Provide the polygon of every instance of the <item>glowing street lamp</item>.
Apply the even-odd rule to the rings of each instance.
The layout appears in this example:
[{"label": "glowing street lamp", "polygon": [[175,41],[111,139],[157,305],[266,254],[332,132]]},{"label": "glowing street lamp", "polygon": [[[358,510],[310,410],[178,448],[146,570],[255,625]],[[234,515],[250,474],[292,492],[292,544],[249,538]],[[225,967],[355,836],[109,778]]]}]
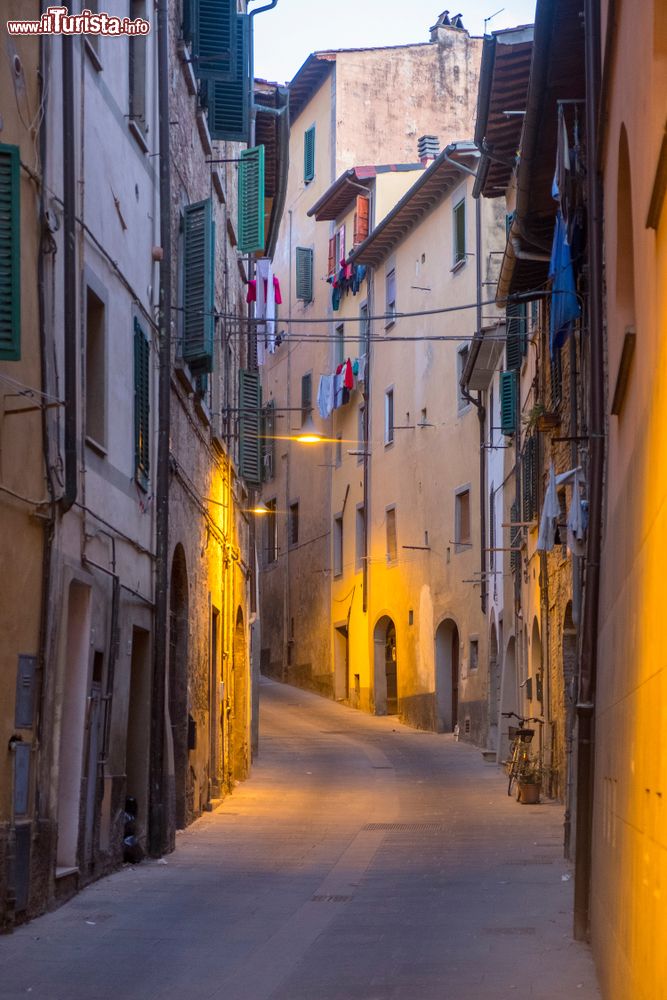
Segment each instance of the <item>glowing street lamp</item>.
[{"label": "glowing street lamp", "polygon": [[308,444],[320,443],[326,440],[324,436],[316,429],[311,412],[306,419],[298,433],[293,435],[291,439],[299,443]]}]

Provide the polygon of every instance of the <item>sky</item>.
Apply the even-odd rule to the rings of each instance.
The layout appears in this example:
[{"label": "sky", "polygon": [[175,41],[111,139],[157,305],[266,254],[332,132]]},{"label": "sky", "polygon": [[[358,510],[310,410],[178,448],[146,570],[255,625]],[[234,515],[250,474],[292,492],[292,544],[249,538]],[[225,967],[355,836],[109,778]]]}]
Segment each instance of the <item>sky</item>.
[{"label": "sky", "polygon": [[[447,0],[330,0],[278,0],[277,7],[255,18],[255,76],[282,83],[290,80],[311,52],[322,49],[385,46],[429,41],[429,30],[447,4]],[[449,0],[449,7],[451,15],[462,12],[464,26],[474,35],[483,35],[484,19],[505,8],[488,22],[488,31],[534,22],[535,0]],[[251,9],[263,4],[253,2]]]}]

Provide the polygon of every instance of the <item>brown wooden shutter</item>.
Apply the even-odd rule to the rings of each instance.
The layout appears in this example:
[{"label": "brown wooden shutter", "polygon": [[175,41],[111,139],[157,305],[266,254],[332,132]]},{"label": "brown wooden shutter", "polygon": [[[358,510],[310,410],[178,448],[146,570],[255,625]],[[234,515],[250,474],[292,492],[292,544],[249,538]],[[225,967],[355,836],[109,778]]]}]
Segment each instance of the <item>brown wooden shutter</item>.
[{"label": "brown wooden shutter", "polygon": [[329,239],[328,260],[328,275],[335,273],[336,269],[335,254],[336,256],[336,238],[335,236]]},{"label": "brown wooden shutter", "polygon": [[358,195],[356,201],[356,207],[354,219],[354,242],[355,246],[363,242],[367,237],[369,233],[369,200],[366,196]]}]

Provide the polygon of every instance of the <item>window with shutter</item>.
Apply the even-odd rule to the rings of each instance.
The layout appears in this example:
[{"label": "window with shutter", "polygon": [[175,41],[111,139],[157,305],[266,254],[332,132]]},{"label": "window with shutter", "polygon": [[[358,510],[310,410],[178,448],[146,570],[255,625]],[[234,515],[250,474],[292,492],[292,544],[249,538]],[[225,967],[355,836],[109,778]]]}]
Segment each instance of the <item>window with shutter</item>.
[{"label": "window with shutter", "polygon": [[241,253],[251,253],[264,250],[265,238],[265,147],[261,145],[241,152],[238,177],[238,248]]},{"label": "window with shutter", "polygon": [[232,79],[236,69],[236,45],[238,26],[236,7],[236,0],[189,0],[190,9],[187,20],[191,45],[191,57],[194,70],[198,78]]},{"label": "window with shutter", "polygon": [[385,328],[390,327],[395,322],[396,308],[396,276],[395,269],[392,268],[386,275],[385,284],[385,292],[386,296],[385,309],[386,315],[385,324]]},{"label": "window with shutter", "polygon": [[237,15],[234,70],[229,79],[211,78],[202,82],[202,98],[207,105],[209,131],[212,139],[243,142],[248,142],[250,117],[249,54],[249,38],[248,17],[244,15]]},{"label": "window with shutter", "polygon": [[509,436],[515,434],[516,424],[516,389],[517,383],[516,372],[512,371],[502,371],[500,375],[500,418],[501,430],[504,435]]},{"label": "window with shutter", "polygon": [[354,218],[354,244],[355,246],[363,242],[367,237],[369,233],[369,198],[360,194],[356,199],[356,206]]},{"label": "window with shutter", "polygon": [[521,367],[522,359],[526,352],[525,347],[527,343],[526,312],[526,303],[508,303],[506,311],[506,369],[517,372]]},{"label": "window with shutter", "polygon": [[296,298],[308,303],[312,301],[313,297],[313,250],[309,248],[296,247]]},{"label": "window with shutter", "polygon": [[522,455],[522,495],[523,521],[531,521],[537,516],[538,502],[538,474],[537,451],[537,436],[532,434],[526,438]]},{"label": "window with shutter", "polygon": [[392,563],[397,561],[397,536],[396,513],[396,509],[393,507],[386,509],[386,558],[388,563]]},{"label": "window with shutter", "polygon": [[[147,133],[147,94],[146,90],[147,48],[147,36],[130,36],[128,40],[129,66],[129,120],[139,127],[143,133]],[[146,18],[147,13],[145,0],[130,0],[130,19]]]},{"label": "window with shutter", "polygon": [[239,374],[239,407],[240,411],[239,428],[239,469],[241,477],[251,484],[260,486],[262,479],[260,431],[261,389],[259,372],[240,369]]},{"label": "window with shutter", "polygon": [[211,203],[208,199],[186,207],[184,214],[183,306],[184,310],[182,355],[194,374],[213,371],[214,303],[214,232]]},{"label": "window with shutter", "polygon": [[262,416],[261,452],[262,462],[262,471],[263,481],[267,482],[274,477],[275,453],[275,400],[270,400],[263,409]]},{"label": "window with shutter", "polygon": [[453,265],[456,266],[466,262],[466,222],[465,199],[461,199],[453,208]]},{"label": "window with shutter", "polygon": [[303,426],[312,410],[312,373],[308,373],[302,376],[301,383],[301,424]]},{"label": "window with shutter", "polygon": [[492,482],[489,497],[489,567],[492,572],[495,568],[496,554],[496,492]]},{"label": "window with shutter", "polygon": [[20,155],[18,146],[0,144],[0,360],[20,360],[20,198],[19,194],[20,178]]},{"label": "window with shutter", "polygon": [[150,464],[150,345],[139,322],[135,318],[134,325],[134,440],[135,462],[135,478],[143,488],[147,488]]},{"label": "window with shutter", "polygon": [[304,133],[304,179],[305,183],[309,183],[314,179],[315,173],[315,124]]},{"label": "window with shutter", "polygon": [[337,239],[335,235],[329,239],[328,252],[328,267],[327,274],[330,275],[334,274],[336,270],[336,251]]}]

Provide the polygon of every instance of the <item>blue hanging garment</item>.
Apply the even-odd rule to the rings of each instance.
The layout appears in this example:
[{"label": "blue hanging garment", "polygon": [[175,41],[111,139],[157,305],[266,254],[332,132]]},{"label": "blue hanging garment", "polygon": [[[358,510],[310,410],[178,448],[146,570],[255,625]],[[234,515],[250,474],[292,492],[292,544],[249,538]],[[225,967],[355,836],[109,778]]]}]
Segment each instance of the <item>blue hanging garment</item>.
[{"label": "blue hanging garment", "polygon": [[556,221],[550,266],[549,277],[552,283],[550,325],[550,352],[552,356],[565,342],[572,331],[572,323],[581,316],[581,309],[577,295],[569,243],[567,239],[567,228],[562,215],[559,209]]}]

